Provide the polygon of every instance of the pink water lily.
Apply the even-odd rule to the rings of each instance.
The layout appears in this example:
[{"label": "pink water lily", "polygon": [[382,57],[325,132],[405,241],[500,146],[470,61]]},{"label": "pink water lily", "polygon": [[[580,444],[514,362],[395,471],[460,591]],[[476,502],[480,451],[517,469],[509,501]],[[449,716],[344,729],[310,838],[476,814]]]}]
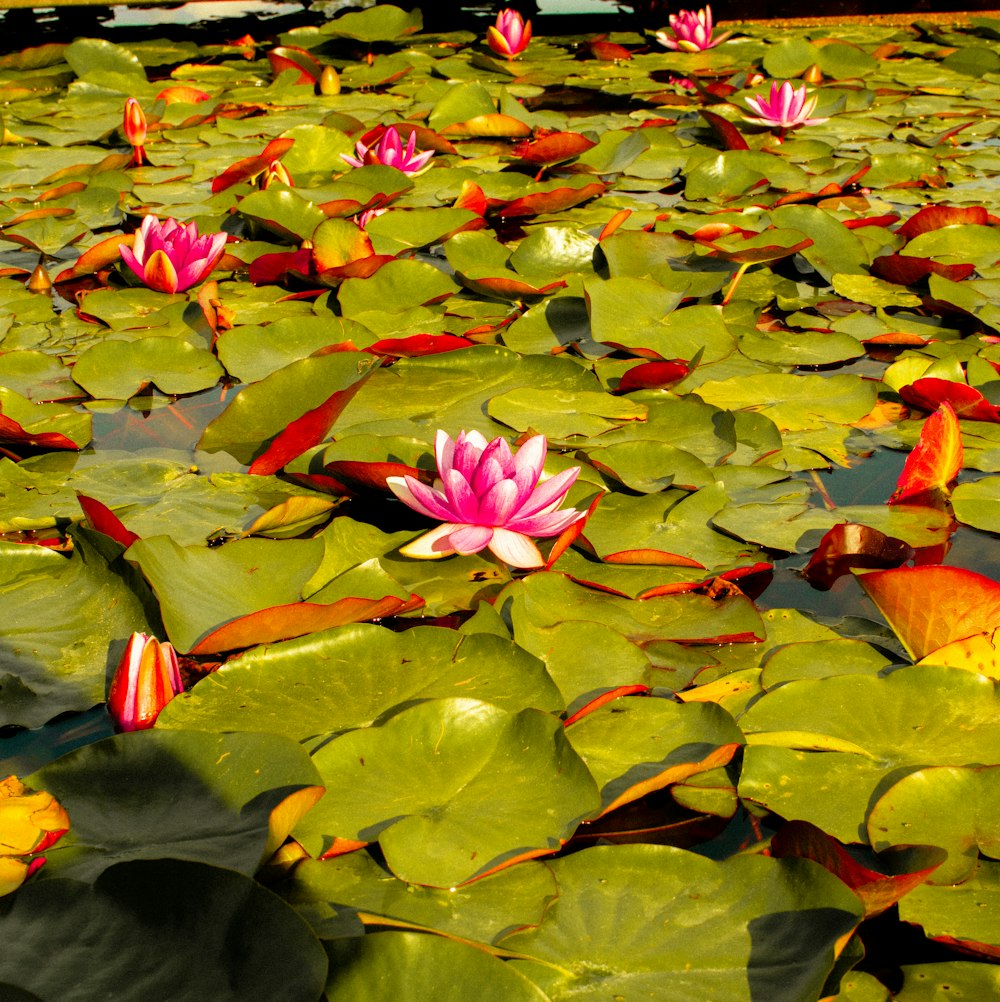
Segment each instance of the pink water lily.
[{"label": "pink water lily", "polygon": [[496,556],[515,568],[539,567],[545,562],[531,537],[552,537],[584,517],[585,513],[574,509],[557,510],[580,472],[580,467],[569,468],[544,481],[541,477],[548,445],[544,435],[533,436],[515,454],[502,436],[488,443],[480,432],[460,432],[454,442],[445,431],[437,431],[435,453],[439,478],[431,488],[408,476],[387,478],[388,486],[401,501],[422,514],[444,523],[401,549],[403,554],[420,558],[437,558],[456,553],[468,556],[488,547]]},{"label": "pink water lily", "polygon": [[669,16],[669,24],[672,35],[665,31],[658,31],[655,37],[663,46],[675,50],[693,52],[706,50],[715,47],[728,39],[733,34],[730,30],[713,37],[713,18],[711,7],[707,6],[696,11],[683,10]]},{"label": "pink water lily", "polygon": [[413,175],[423,170],[433,155],[433,150],[416,153],[416,131],[411,131],[405,150],[398,130],[390,126],[384,131],[379,139],[368,146],[361,142],[356,143],[355,157],[345,154],[341,154],[342,159],[353,167],[378,164],[397,168],[407,175]]},{"label": "pink water lily", "polygon": [[754,116],[741,116],[748,122],[786,129],[802,125],[811,125],[820,124],[827,121],[826,117],[810,118],[817,105],[817,96],[807,97],[807,86],[794,89],[788,80],[779,85],[776,81],[772,83],[769,97],[758,96],[745,99]]},{"label": "pink water lily", "polygon": [[192,222],[184,226],[172,217],[162,222],[154,216],[147,215],[135,235],[132,247],[121,245],[120,252],[122,259],[135,274],[152,290],[170,293],[183,291],[200,282],[208,276],[221,258],[227,238],[224,233],[199,235],[196,223]]},{"label": "pink water lily", "polygon": [[531,20],[524,21],[520,13],[510,8],[505,8],[498,13],[495,25],[487,27],[487,43],[494,52],[511,60],[527,48],[532,36]]}]

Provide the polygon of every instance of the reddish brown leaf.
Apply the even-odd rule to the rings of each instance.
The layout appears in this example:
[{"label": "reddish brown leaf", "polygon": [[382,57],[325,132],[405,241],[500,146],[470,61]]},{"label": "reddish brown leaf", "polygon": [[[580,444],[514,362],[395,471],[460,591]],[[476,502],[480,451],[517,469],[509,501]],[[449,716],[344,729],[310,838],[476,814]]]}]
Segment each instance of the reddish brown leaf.
[{"label": "reddish brown leaf", "polygon": [[556,212],[579,204],[602,193],[608,186],[602,182],[596,181],[580,187],[561,187],[548,191],[531,194],[515,199],[501,208],[500,215],[505,218],[527,216],[550,212]]},{"label": "reddish brown leaf", "polygon": [[410,476],[431,486],[435,478],[432,472],[411,467],[401,463],[391,462],[368,462],[357,460],[337,460],[326,465],[325,469],[340,481],[344,481],[352,487],[381,491],[389,491],[386,481],[388,477]]},{"label": "reddish brown leaf", "polygon": [[897,231],[908,241],[920,234],[948,226],[964,224],[987,225],[989,221],[987,210],[983,206],[954,207],[937,204],[922,208],[905,222]]},{"label": "reddish brown leaf", "polygon": [[588,702],[567,719],[564,723],[564,727],[569,727],[580,719],[590,714],[602,706],[621,697],[639,694],[647,694],[651,691],[650,687],[642,684],[619,686],[604,692]]},{"label": "reddish brown leaf", "polygon": [[30,433],[14,420],[0,412],[0,442],[15,445],[26,445],[43,448],[76,450],[81,447],[60,433],[52,432]]},{"label": "reddish brown leaf", "polygon": [[253,285],[267,285],[279,282],[290,276],[308,279],[312,276],[312,251],[308,248],[301,248],[300,250],[260,255],[251,262],[248,269],[248,276]]},{"label": "reddish brown leaf", "polygon": [[865,569],[898,567],[912,558],[913,550],[902,540],[887,535],[876,529],[859,524],[841,523],[828,530],[815,550],[803,572],[804,577],[815,587],[827,591],[837,579],[849,573],[854,568]]},{"label": "reddish brown leaf", "polygon": [[592,548],[586,538],[582,536],[583,530],[587,522],[597,508],[604,493],[602,492],[595,496],[588,508],[585,517],[570,525],[557,537],[550,551],[544,569],[549,571],[558,559],[573,543],[582,538],[592,553]]},{"label": "reddish brown leaf", "polygon": [[278,160],[294,145],[294,138],[276,138],[268,143],[260,154],[242,159],[233,164],[212,181],[212,190],[213,194],[224,190],[238,183],[246,181],[265,170],[274,160]]},{"label": "reddish brown leaf", "polygon": [[613,234],[632,214],[633,210],[625,208],[618,210],[604,226],[598,238],[601,242]]},{"label": "reddish brown leaf", "polygon": [[101,502],[88,496],[77,493],[78,501],[91,527],[112,539],[127,549],[134,542],[142,538],[139,535],[129,530],[113,512]]},{"label": "reddish brown leaf", "polygon": [[632,53],[624,47],[616,43],[610,42],[602,38],[595,38],[589,42],[588,46],[592,56],[598,60],[611,62],[628,61],[632,59]]},{"label": "reddish brown leaf", "polygon": [[948,852],[936,846],[893,847],[876,855],[869,850],[859,850],[880,868],[876,870],[857,859],[838,841],[807,821],[790,821],[784,825],[771,840],[769,854],[775,858],[797,857],[813,860],[835,875],[858,895],[864,906],[866,918],[879,914],[894,904],[906,894],[925,881],[944,860]]},{"label": "reddish brown leaf", "polygon": [[58,207],[55,206],[32,209],[20,214],[11,219],[4,224],[5,228],[21,223],[43,218],[53,217],[58,218],[70,216],[74,215],[74,210],[67,207]]},{"label": "reddish brown leaf", "polygon": [[851,229],[872,226],[877,226],[886,227],[898,221],[900,218],[898,214],[893,213],[872,217],[860,217],[844,220],[843,224],[846,228]]},{"label": "reddish brown leaf", "polygon": [[487,200],[482,188],[467,178],[463,182],[458,196],[453,204],[454,207],[467,209],[476,212],[480,217],[484,216],[487,208]]},{"label": "reddish brown leaf", "polygon": [[621,377],[616,393],[627,393],[633,390],[663,388],[674,385],[690,374],[690,367],[683,361],[651,361],[638,364],[627,370]]},{"label": "reddish brown leaf", "polygon": [[857,580],[888,622],[912,658],[920,659],[950,643],[993,630],[1000,622],[1000,584],[978,573],[950,566],[918,566],[870,572],[858,575]]},{"label": "reddish brown leaf", "polygon": [[362,350],[375,355],[392,358],[415,357],[449,352],[476,345],[477,343],[466,338],[448,334],[433,335],[429,334],[419,334],[401,338],[390,338],[382,339]]},{"label": "reddish brown leaf", "polygon": [[456,276],[463,285],[486,296],[504,299],[519,299],[543,296],[556,289],[566,287],[566,280],[556,280],[539,287],[518,279],[498,276],[492,277],[469,278],[460,274]]},{"label": "reddish brown leaf", "polygon": [[602,556],[604,562],[614,564],[624,564],[687,567],[705,570],[705,565],[688,557],[651,548],[643,548],[614,552]]},{"label": "reddish brown leaf", "polygon": [[925,377],[899,389],[900,396],[908,403],[928,411],[935,411],[944,403],[950,404],[956,416],[960,418],[1000,424],[1000,410],[988,402],[980,391],[963,383],[932,377]]},{"label": "reddish brown leaf", "polygon": [[273,439],[265,451],[253,461],[248,470],[251,475],[271,475],[282,469],[286,464],[323,440],[344,408],[368,378],[373,368],[351,385],[334,393],[322,404],[293,421]]},{"label": "reddish brown leaf", "polygon": [[512,154],[524,162],[537,166],[546,166],[566,161],[594,147],[596,142],[580,134],[572,132],[556,132],[537,139],[515,144],[512,149]]},{"label": "reddish brown leaf", "polygon": [[289,639],[341,625],[378,619],[414,610],[425,604],[423,599],[414,594],[408,599],[387,596],[377,600],[354,597],[346,597],[329,605],[304,602],[274,607],[238,618],[216,629],[192,648],[192,655],[211,654],[243,649],[260,644]]},{"label": "reddish brown leaf", "polygon": [[700,113],[707,122],[723,144],[725,150],[746,150],[750,148],[746,140],[735,124],[717,113],[701,108]]},{"label": "reddish brown leaf", "polygon": [[55,280],[57,284],[91,274],[102,269],[110,267],[120,259],[120,248],[123,244],[130,247],[134,239],[133,235],[116,234],[101,241],[84,252],[71,267],[65,269],[56,276]]},{"label": "reddish brown leaf", "polygon": [[960,430],[955,412],[950,403],[944,402],[925,422],[918,441],[908,457],[893,494],[889,500],[890,505],[902,503],[940,508],[964,464],[964,450]]},{"label": "reddish brown leaf", "polygon": [[296,84],[313,84],[317,83],[322,72],[322,68],[313,55],[307,50],[294,46],[278,46],[267,53],[268,60],[273,70],[276,75],[289,69],[298,71],[299,75]]},{"label": "reddish brown leaf", "polygon": [[329,848],[318,857],[320,860],[326,860],[350,853],[366,847],[369,843],[367,842],[335,837]]},{"label": "reddish brown leaf", "polygon": [[875,258],[871,266],[872,273],[878,277],[897,284],[910,285],[932,274],[937,274],[952,281],[960,281],[970,276],[975,270],[975,265],[970,263],[946,264],[928,258],[897,254],[888,254]]}]

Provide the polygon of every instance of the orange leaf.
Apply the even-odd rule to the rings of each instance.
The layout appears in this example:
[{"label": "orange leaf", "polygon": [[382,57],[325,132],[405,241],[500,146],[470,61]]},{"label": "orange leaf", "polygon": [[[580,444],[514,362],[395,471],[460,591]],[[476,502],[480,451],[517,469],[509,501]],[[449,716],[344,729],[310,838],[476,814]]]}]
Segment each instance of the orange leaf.
[{"label": "orange leaf", "polygon": [[276,138],[268,143],[260,154],[239,160],[212,181],[212,194],[218,193],[236,184],[247,180],[265,170],[273,161],[281,158],[294,145],[294,138]]},{"label": "orange leaf", "polygon": [[65,269],[56,276],[55,283],[60,283],[91,274],[101,269],[109,267],[118,261],[120,257],[120,248],[123,244],[131,247],[135,235],[116,234],[101,241],[84,252],[71,267]]},{"label": "orange leaf", "polygon": [[594,147],[596,143],[581,134],[570,132],[556,132],[535,140],[519,143],[512,148],[512,154],[524,162],[536,165],[550,165],[568,160]]},{"label": "orange leaf", "polygon": [[980,574],[959,568],[931,565],[869,572],[858,576],[859,583],[886,619],[912,658],[920,659],[950,643],[994,630],[1000,621],[1000,584]]},{"label": "orange leaf", "polygon": [[273,607],[240,617],[216,629],[193,647],[190,653],[195,655],[220,653],[293,638],[337,626],[377,619],[413,610],[423,605],[425,600],[414,594],[408,600],[389,595],[377,600],[355,597],[346,597],[331,604],[322,604],[302,602]]},{"label": "orange leaf", "polygon": [[925,422],[918,441],[908,457],[893,494],[888,503],[892,505],[902,503],[935,507],[942,507],[943,498],[950,490],[963,466],[964,450],[958,421],[952,405],[946,401]]}]

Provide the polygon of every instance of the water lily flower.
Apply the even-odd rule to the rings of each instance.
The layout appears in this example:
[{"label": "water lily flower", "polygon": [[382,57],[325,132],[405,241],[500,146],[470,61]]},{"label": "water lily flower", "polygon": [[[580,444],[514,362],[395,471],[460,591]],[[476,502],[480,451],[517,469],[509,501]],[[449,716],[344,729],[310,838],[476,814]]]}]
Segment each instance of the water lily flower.
[{"label": "water lily flower", "polygon": [[540,567],[545,562],[531,537],[552,537],[584,517],[585,513],[574,509],[557,510],[580,472],[580,467],[571,468],[542,481],[541,476],[548,445],[544,435],[532,436],[514,455],[506,439],[499,437],[488,443],[480,432],[460,432],[454,442],[445,431],[437,431],[435,453],[439,478],[431,488],[409,476],[386,478],[393,493],[408,506],[431,518],[443,520],[442,524],[401,549],[405,555],[421,558],[437,558],[456,553],[468,556],[488,547],[497,557],[516,568]]},{"label": "water lily flower", "polygon": [[35,854],[43,852],[66,833],[70,824],[66,811],[49,793],[42,791],[34,792],[25,787],[16,776],[11,775],[0,781],[0,897],[13,891],[45,862],[45,858]]},{"label": "water lily flower", "polygon": [[141,167],[145,153],[144,146],[147,135],[147,122],[141,106],[135,98],[129,97],[125,103],[123,123],[123,130],[126,138],[133,149],[133,164]]},{"label": "water lily flower", "polygon": [[661,30],[655,36],[659,43],[670,49],[691,52],[703,51],[714,47],[725,41],[733,34],[730,30],[713,37],[713,17],[710,5],[696,11],[683,10],[669,16],[669,25],[673,35]]},{"label": "water lily flower", "polygon": [[353,167],[361,167],[366,165],[379,164],[394,167],[409,175],[417,174],[423,170],[433,155],[433,150],[416,153],[416,131],[411,132],[405,150],[400,136],[396,128],[390,126],[384,131],[379,139],[367,147],[361,141],[356,144],[355,157],[345,154],[341,154],[342,159]]},{"label": "water lily flower", "polygon": [[171,217],[162,223],[155,216],[147,215],[135,235],[133,246],[121,245],[119,254],[131,270],[152,290],[170,293],[183,291],[200,282],[208,276],[221,258],[226,241],[225,233],[199,235],[195,222],[183,225]]},{"label": "water lily flower", "polygon": [[510,61],[526,49],[532,36],[531,20],[524,21],[520,13],[510,8],[505,8],[498,13],[495,26],[487,27],[487,43],[492,50]]},{"label": "water lily flower", "polygon": [[160,641],[136,631],[129,639],[124,655],[115,672],[108,694],[107,709],[120,731],[129,731],[151,728],[165,705],[183,690],[177,656],[171,644]]},{"label": "water lily flower", "polygon": [[827,118],[810,118],[816,106],[818,97],[807,98],[807,86],[796,89],[787,80],[780,84],[772,82],[769,97],[757,96],[744,99],[752,111],[754,116],[742,116],[746,121],[773,127],[779,127],[783,130],[801,125],[812,125],[827,122]]}]

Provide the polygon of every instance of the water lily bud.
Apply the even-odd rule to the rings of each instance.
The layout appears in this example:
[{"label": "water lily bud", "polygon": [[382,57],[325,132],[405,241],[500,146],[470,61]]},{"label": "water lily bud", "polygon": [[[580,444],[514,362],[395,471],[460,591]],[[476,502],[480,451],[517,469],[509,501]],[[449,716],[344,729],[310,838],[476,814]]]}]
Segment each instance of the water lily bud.
[{"label": "water lily bud", "polygon": [[823,80],[823,74],[818,64],[813,63],[802,75],[802,79],[806,82],[815,85],[820,84]]},{"label": "water lily bud", "polygon": [[47,294],[51,293],[52,287],[52,281],[43,265],[39,263],[32,273],[27,283],[27,288],[30,292]]},{"label": "water lily bud", "polygon": [[319,82],[319,87],[320,93],[326,96],[334,96],[341,93],[341,83],[340,76],[336,69],[331,65],[325,65],[322,71]]},{"label": "water lily bud", "polygon": [[120,731],[128,731],[151,728],[165,705],[183,690],[176,653],[170,643],[163,643],[142,633],[135,632],[130,638],[123,657],[113,677],[108,696],[107,709]]},{"label": "water lily bud", "polygon": [[487,43],[494,52],[511,60],[526,49],[532,37],[532,29],[530,20],[525,22],[520,13],[510,8],[505,8],[498,13],[495,26],[487,27]]},{"label": "water lily bud", "polygon": [[142,163],[147,132],[147,124],[145,115],[139,102],[134,98],[130,97],[126,101],[124,110],[123,129],[126,139],[133,148],[133,163],[139,167]]}]

